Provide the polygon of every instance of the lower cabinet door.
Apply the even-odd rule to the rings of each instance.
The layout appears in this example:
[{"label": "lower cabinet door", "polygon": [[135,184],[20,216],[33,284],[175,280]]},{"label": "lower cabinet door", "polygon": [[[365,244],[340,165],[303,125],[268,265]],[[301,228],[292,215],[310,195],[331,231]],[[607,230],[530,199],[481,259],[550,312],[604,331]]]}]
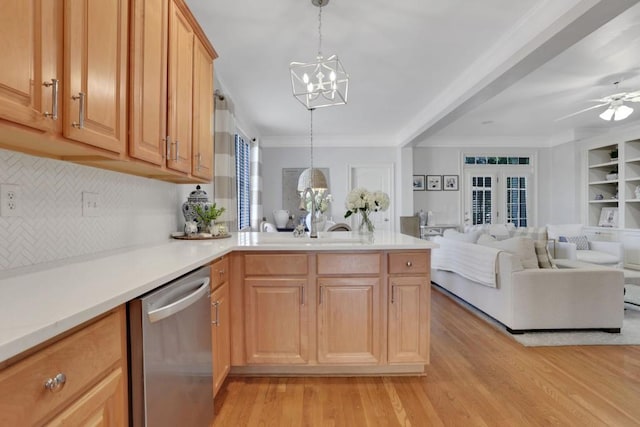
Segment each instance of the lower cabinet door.
[{"label": "lower cabinet door", "polygon": [[230,317],[229,306],[229,286],[227,281],[215,289],[211,295],[212,309],[212,343],[214,391],[214,396],[217,394],[228,374],[230,369],[230,356],[231,352],[230,343],[230,325],[229,321]]},{"label": "lower cabinet door", "polygon": [[308,360],[308,314],[305,290],[307,283],[306,279],[272,279],[245,279],[246,338],[247,364],[306,364]]},{"label": "lower cabinet door", "polygon": [[424,277],[391,277],[389,281],[388,324],[388,363],[428,363],[430,290],[428,278]]},{"label": "lower cabinet door", "polygon": [[329,364],[378,364],[380,359],[380,326],[379,301],[380,285],[378,277],[352,277],[348,278],[318,278],[318,362]]},{"label": "lower cabinet door", "polygon": [[81,397],[47,425],[52,426],[105,426],[123,426],[128,425],[127,392],[126,376],[121,367],[111,373],[93,388]]}]

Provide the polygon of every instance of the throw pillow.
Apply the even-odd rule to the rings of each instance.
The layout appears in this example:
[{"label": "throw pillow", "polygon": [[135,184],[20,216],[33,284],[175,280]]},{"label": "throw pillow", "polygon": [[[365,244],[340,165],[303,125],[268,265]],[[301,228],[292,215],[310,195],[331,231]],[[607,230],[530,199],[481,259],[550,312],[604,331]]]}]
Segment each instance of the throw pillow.
[{"label": "throw pillow", "polygon": [[515,229],[513,236],[521,236],[528,237],[532,239],[537,241],[541,241],[546,243],[548,239],[547,227],[519,227]]},{"label": "throw pillow", "polygon": [[539,268],[557,268],[553,262],[545,242],[538,241],[534,241],[534,245],[538,263]]},{"label": "throw pillow", "polygon": [[525,269],[535,269],[539,268],[538,261],[533,240],[526,237],[515,237],[500,241],[493,240],[490,236],[487,238],[483,236],[478,240],[478,244],[492,247],[503,250],[512,254],[519,258],[522,265]]},{"label": "throw pillow", "polygon": [[581,235],[579,236],[560,236],[560,237],[559,241],[564,242],[575,243],[576,245],[576,249],[579,250],[589,250],[589,243],[587,237],[588,236]]},{"label": "throw pillow", "polygon": [[448,239],[466,242],[472,243],[476,243],[480,234],[478,231],[474,232],[465,233],[461,233],[456,230],[452,229],[446,229],[443,234],[443,238]]}]

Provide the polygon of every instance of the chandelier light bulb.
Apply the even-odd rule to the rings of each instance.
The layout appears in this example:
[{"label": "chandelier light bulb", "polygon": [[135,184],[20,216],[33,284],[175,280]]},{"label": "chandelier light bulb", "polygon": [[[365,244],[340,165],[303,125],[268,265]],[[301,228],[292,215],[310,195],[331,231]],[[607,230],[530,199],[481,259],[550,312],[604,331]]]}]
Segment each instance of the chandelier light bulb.
[{"label": "chandelier light bulb", "polygon": [[307,86],[308,93],[309,91],[310,93],[313,92],[313,85],[312,83],[308,83]]},{"label": "chandelier light bulb", "polygon": [[335,82],[336,78],[336,74],[335,71],[332,70],[330,73],[329,78],[331,82]]},{"label": "chandelier light bulb", "polygon": [[304,73],[303,76],[303,82],[306,84],[310,83],[309,82],[309,77],[307,73]]}]

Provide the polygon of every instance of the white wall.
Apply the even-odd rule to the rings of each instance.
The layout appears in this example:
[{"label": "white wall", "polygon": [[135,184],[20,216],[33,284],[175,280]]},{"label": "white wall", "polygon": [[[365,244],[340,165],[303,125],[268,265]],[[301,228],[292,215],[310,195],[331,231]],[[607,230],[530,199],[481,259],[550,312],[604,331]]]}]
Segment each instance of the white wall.
[{"label": "white wall", "polygon": [[[576,142],[569,142],[546,150],[550,155],[548,160],[551,164],[549,186],[545,191],[541,191],[540,196],[547,206],[545,219],[541,224],[565,224],[581,222],[581,197],[583,184],[581,178],[581,157]],[[546,172],[546,168],[541,170]]]},{"label": "white wall", "polygon": [[[136,245],[157,243],[166,240],[171,232],[176,230],[181,201],[177,197],[177,185],[50,159],[35,157],[7,150],[0,150],[0,183],[19,184],[21,217],[0,217],[0,272],[36,264]],[[100,198],[99,217],[82,217],[82,191],[98,193]]]},{"label": "white wall", "polygon": [[[334,199],[330,211],[327,215],[337,222],[344,222],[344,214],[346,210],[344,204],[348,190],[348,171],[349,165],[365,164],[393,164],[396,176],[394,177],[396,192],[399,187],[401,173],[399,165],[400,149],[392,148],[348,148],[320,147],[314,149],[314,167],[329,169],[330,191]],[[264,215],[269,221],[273,221],[273,210],[282,209],[282,168],[304,168],[309,167],[310,159],[309,147],[301,148],[263,147],[263,197]],[[402,201],[402,194],[396,194],[394,200],[396,207],[396,219],[401,211]]]}]

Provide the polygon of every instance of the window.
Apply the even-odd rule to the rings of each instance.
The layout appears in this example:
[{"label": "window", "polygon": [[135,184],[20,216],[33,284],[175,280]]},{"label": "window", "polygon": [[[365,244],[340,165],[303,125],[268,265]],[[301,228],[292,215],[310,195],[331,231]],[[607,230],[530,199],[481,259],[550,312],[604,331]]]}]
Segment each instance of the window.
[{"label": "window", "polygon": [[463,157],[464,179],[465,186],[464,193],[464,220],[466,224],[472,225],[483,224],[512,223],[517,227],[526,227],[535,222],[531,215],[535,211],[532,205],[533,197],[532,187],[534,183],[533,177],[534,167],[532,157],[500,156],[488,156],[484,155],[476,156],[468,155]]},{"label": "window", "polygon": [[235,138],[236,175],[237,195],[237,207],[238,229],[241,230],[250,226],[250,144],[241,136],[236,133]]}]

